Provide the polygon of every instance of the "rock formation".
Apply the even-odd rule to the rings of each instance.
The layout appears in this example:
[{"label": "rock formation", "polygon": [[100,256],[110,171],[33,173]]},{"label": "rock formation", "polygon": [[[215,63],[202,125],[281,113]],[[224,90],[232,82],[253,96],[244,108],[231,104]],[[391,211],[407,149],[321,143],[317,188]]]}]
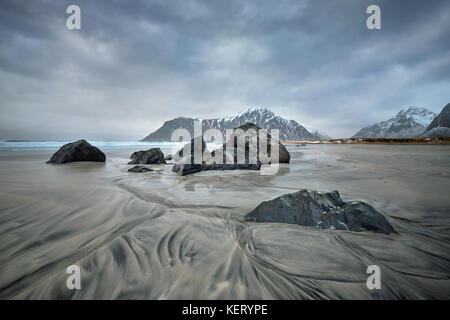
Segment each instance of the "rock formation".
[{"label": "rock formation", "polygon": [[144,151],[143,150],[135,152],[131,155],[130,159],[133,159],[127,164],[165,164],[166,162],[164,158],[164,155],[160,149],[161,148],[154,148]]},{"label": "rock formation", "polygon": [[385,217],[373,207],[361,201],[356,201],[344,202],[337,191],[323,193],[312,190],[303,189],[297,192],[283,195],[270,201],[265,201],[260,204],[252,211],[246,215],[245,220],[257,222],[273,222],[295,224],[326,229],[347,230],[358,232],[365,231],[371,231],[388,234],[396,232]]},{"label": "rock formation", "polygon": [[[238,169],[257,170],[261,168],[262,162],[259,158],[259,137],[255,139],[257,147],[255,151],[256,159],[250,159],[250,153],[251,146],[249,138],[246,135],[251,128],[257,135],[261,128],[251,123],[246,123],[234,129],[234,137],[222,145],[222,147],[213,151],[209,154],[205,152],[206,144],[201,136],[195,138],[184,148],[191,149],[191,156],[183,156],[183,149],[175,153],[181,160],[172,167],[172,171],[179,173],[181,175],[186,175],[207,170],[234,170]],[[279,162],[288,163],[290,159],[289,151],[278,141],[274,141],[271,136],[267,134],[267,142],[268,150],[267,154],[270,164],[271,150],[271,143],[273,140],[279,149]],[[194,139],[201,147],[201,163],[195,163],[194,158]],[[227,145],[232,144],[233,152],[227,157]],[[245,154],[243,163],[239,163],[238,154]],[[222,161],[217,161],[216,156],[220,157],[220,151],[222,154]],[[244,141],[242,146],[239,140],[242,134]]]},{"label": "rock formation", "polygon": [[61,147],[51,158],[47,163],[61,164],[65,163],[82,161],[86,161],[105,162],[106,158],[105,154],[98,148],[89,144],[86,140],[82,139],[75,142],[69,143]]}]

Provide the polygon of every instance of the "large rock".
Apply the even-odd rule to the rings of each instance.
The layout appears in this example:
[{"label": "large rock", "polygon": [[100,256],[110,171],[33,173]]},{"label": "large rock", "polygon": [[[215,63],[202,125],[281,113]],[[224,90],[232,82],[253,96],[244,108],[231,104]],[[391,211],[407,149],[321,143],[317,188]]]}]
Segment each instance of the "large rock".
[{"label": "large rock", "polygon": [[[172,167],[172,171],[177,173],[183,176],[195,173],[202,171],[203,161],[203,153],[206,147],[206,144],[201,135],[190,140],[192,141],[183,147],[183,148],[176,152],[173,158],[179,161]],[[194,158],[195,146],[201,145],[201,163],[195,163]],[[190,150],[190,155],[184,155],[184,150]]]},{"label": "large rock", "polygon": [[[267,155],[270,159],[271,155],[271,148],[273,143],[278,146],[279,152],[279,158],[278,163],[290,163],[290,155],[286,148],[280,141],[273,138],[271,136],[266,130],[254,124],[254,123],[247,122],[233,129],[236,135],[236,131],[240,129],[245,134],[249,129],[254,130],[259,135],[260,130],[264,130],[267,136]],[[257,150],[259,155],[259,136],[257,139],[258,145]],[[235,146],[237,143],[237,136],[235,136],[234,140]]]},{"label": "large rock", "polygon": [[183,176],[200,172],[201,170],[202,172],[202,166],[201,164],[197,164],[187,163],[183,161],[180,161],[180,162],[176,164],[172,167],[172,171],[175,172],[176,172],[180,175]]},{"label": "large rock", "polygon": [[[184,157],[184,150],[190,150],[190,160],[191,158],[193,162],[194,157],[195,147],[197,146],[201,146],[201,150],[202,154],[206,148],[206,143],[201,135],[193,138],[192,137],[191,141],[178,151],[174,155],[180,159]],[[189,157],[189,155],[186,155],[186,157]]]},{"label": "large rock", "polygon": [[[208,170],[234,170],[238,169],[259,170],[261,166],[261,162],[252,163],[249,160],[249,143],[245,143],[245,150],[240,150],[245,153],[245,163],[238,163],[237,158],[238,152],[240,149],[235,145],[233,149],[233,157],[232,161],[227,161],[225,152],[226,144],[222,146],[223,150],[222,163],[218,163],[212,160],[218,150],[214,150],[211,154],[205,153],[206,145],[202,137],[199,136],[191,140],[191,141],[186,147],[191,149],[191,156],[183,155],[183,149],[176,153],[177,157],[182,157],[181,160],[172,167],[172,171],[176,172],[182,176]],[[194,139],[198,144],[202,143],[202,154],[201,163],[196,163],[194,160]]]},{"label": "large rock", "polygon": [[[256,159],[250,159],[250,141],[248,129],[254,130],[254,134],[258,134],[261,128],[252,123],[246,123],[238,127],[234,128],[234,136],[224,143],[221,148],[215,150],[210,153],[205,152],[206,144],[201,136],[194,138],[185,147],[191,150],[191,156],[184,156],[182,149],[175,154],[181,159],[178,163],[173,166],[172,170],[182,175],[186,175],[202,171],[211,170],[234,170],[238,169],[253,170],[260,170],[262,163],[259,158],[259,137],[257,137],[256,142],[257,149],[255,151]],[[267,140],[269,163],[271,162],[271,142],[275,142],[279,150],[279,162],[284,163],[288,163],[290,159],[289,153],[284,146],[279,141],[275,140],[267,133]],[[194,152],[193,143],[195,139],[198,144],[202,146],[202,156],[201,163],[194,163]],[[228,144],[232,144],[233,154],[227,158],[226,150]],[[240,152],[245,155],[243,163],[239,163],[238,155]],[[217,161],[216,156],[221,150],[222,154],[221,161]],[[245,137],[244,144],[240,145],[240,137]]]},{"label": "large rock", "polygon": [[166,162],[164,158],[164,155],[160,148],[153,148],[148,150],[144,151],[143,150],[135,152],[131,155],[130,159],[133,159],[127,164],[165,164]]},{"label": "large rock", "polygon": [[366,203],[359,201],[344,202],[337,191],[326,193],[303,189],[297,192],[283,195],[270,201],[265,201],[260,204],[252,211],[246,215],[245,220],[257,222],[271,222],[295,224],[326,229],[347,230],[358,232],[363,231],[371,231],[388,234],[395,232],[393,228],[382,214]]},{"label": "large rock", "polygon": [[98,148],[89,144],[86,140],[82,139],[75,142],[69,143],[61,147],[51,158],[47,163],[61,164],[65,163],[82,161],[86,161],[105,162],[106,158],[105,154]]}]

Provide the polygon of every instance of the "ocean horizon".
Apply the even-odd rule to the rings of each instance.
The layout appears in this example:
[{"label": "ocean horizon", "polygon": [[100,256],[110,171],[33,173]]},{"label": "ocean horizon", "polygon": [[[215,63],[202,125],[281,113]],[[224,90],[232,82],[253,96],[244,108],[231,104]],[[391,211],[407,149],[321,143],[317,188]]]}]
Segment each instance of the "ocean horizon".
[{"label": "ocean horizon", "polygon": [[[121,149],[144,148],[169,148],[182,147],[186,142],[151,142],[129,141],[108,141],[90,140],[86,139],[89,143],[95,146],[100,148],[111,149]],[[19,150],[48,149],[58,149],[68,143],[73,142],[76,140],[53,141],[32,141],[6,140],[2,140],[0,143],[0,150],[4,149],[8,150],[21,149]]]}]

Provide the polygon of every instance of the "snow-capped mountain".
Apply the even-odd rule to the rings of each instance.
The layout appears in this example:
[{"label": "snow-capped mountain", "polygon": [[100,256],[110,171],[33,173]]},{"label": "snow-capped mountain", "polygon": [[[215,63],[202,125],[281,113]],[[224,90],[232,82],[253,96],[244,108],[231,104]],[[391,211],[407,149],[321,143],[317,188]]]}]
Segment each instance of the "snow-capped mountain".
[{"label": "snow-capped mountain", "polygon": [[431,122],[436,115],[435,113],[425,108],[416,107],[412,106],[405,110],[403,109],[395,116],[388,120],[380,122],[370,126],[365,127],[352,136],[352,138],[408,138],[415,137],[422,133]]},{"label": "snow-capped mountain", "polygon": [[250,122],[268,130],[275,129],[279,129],[279,137],[282,141],[305,140],[313,140],[328,139],[317,131],[311,132],[294,120],[288,120],[281,117],[266,108],[248,108],[234,117],[210,119],[199,119],[180,117],[165,122],[160,128],[140,141],[149,141],[158,142],[171,141],[171,135],[174,130],[180,128],[186,129],[193,135],[194,120],[202,120],[202,127],[204,131],[211,128],[220,129],[223,133],[227,129],[232,129],[245,123]]},{"label": "snow-capped mountain", "polygon": [[442,136],[449,137],[450,135],[450,103],[448,103],[442,110],[433,120],[426,129],[420,136],[429,137],[439,137],[437,136],[444,137]]},{"label": "snow-capped mountain", "polygon": [[305,127],[308,131],[316,135],[321,138],[318,140],[322,140],[333,139],[332,137],[322,131],[314,129],[309,127]]}]

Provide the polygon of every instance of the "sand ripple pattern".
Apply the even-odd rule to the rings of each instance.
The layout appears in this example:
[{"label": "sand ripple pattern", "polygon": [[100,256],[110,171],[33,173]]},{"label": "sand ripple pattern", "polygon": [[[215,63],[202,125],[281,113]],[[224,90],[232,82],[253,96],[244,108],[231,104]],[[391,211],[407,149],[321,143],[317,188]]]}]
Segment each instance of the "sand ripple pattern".
[{"label": "sand ripple pattern", "polygon": [[[309,168],[305,171],[301,155],[294,153],[293,163],[274,177],[262,177],[254,172],[207,173],[189,177],[178,177],[163,169],[141,175],[129,175],[119,154],[103,167],[93,167],[89,164],[76,164],[53,168],[45,167],[39,171],[25,168],[42,165],[40,160],[25,164],[21,172],[8,173],[6,160],[0,163],[0,171],[4,172],[0,199],[0,299],[343,299],[417,299],[450,298],[450,220],[445,212],[446,202],[441,201],[428,210],[434,219],[424,219],[423,207],[408,210],[408,215],[400,215],[406,209],[400,204],[376,203],[400,234],[393,235],[324,230],[291,225],[244,223],[242,216],[261,201],[307,186],[308,182],[330,184],[344,179],[332,175],[320,176],[330,163],[337,169],[347,167],[335,157],[313,162],[318,171]],[[382,271],[382,290],[371,291],[366,288],[366,267],[373,264],[379,265]],[[72,264],[80,265],[82,274],[82,290],[67,290],[65,268]],[[353,186],[351,182],[341,185],[345,195],[351,194]],[[356,162],[361,170],[360,178],[370,174],[364,164]],[[34,178],[27,183],[25,177],[30,175]]]}]

